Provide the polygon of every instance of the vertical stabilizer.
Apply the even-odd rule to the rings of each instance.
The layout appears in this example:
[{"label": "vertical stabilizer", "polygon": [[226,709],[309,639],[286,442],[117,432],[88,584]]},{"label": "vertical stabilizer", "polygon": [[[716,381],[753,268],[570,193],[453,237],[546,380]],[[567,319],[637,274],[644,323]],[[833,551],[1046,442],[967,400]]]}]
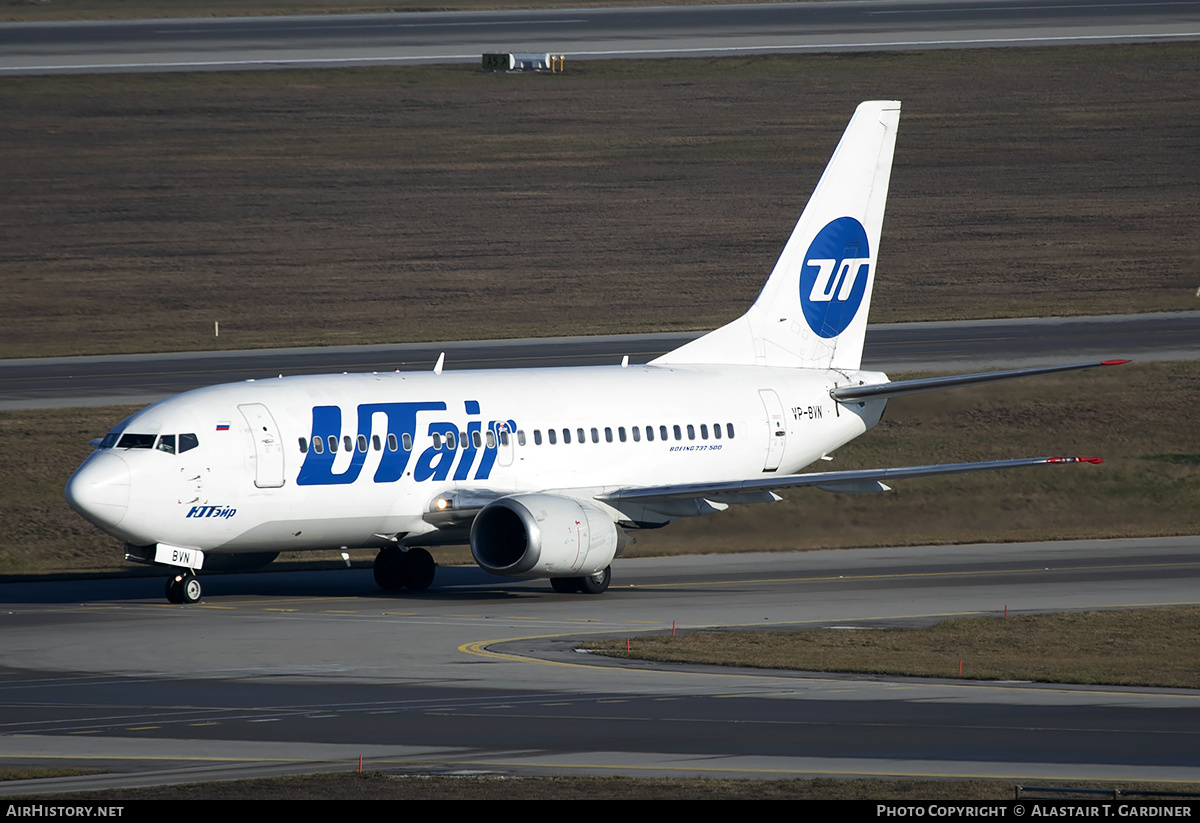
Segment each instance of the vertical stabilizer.
[{"label": "vertical stabilizer", "polygon": [[868,101],[859,105],[763,289],[748,312],[733,322],[653,361],[657,364],[722,364],[817,368],[858,369],[860,365],[900,111],[899,101]]}]

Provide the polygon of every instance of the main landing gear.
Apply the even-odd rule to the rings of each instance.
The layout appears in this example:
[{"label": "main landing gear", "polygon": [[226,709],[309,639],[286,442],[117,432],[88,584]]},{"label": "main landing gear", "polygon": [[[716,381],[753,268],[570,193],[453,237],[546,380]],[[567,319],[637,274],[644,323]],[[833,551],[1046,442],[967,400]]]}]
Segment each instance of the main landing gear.
[{"label": "main landing gear", "polygon": [[611,581],[611,565],[601,571],[585,577],[569,578],[551,578],[550,582],[554,591],[560,593],[572,593],[579,592],[587,594],[600,594],[606,591]]},{"label": "main landing gear", "polygon": [[378,586],[385,591],[396,591],[405,588],[415,591],[423,591],[429,588],[435,576],[436,564],[429,552],[421,548],[413,548],[406,550],[396,547],[381,549],[374,562],[374,578]]},{"label": "main landing gear", "polygon": [[195,603],[199,602],[202,596],[202,588],[199,580],[190,569],[176,574],[169,578],[166,585],[166,598],[171,604]]}]

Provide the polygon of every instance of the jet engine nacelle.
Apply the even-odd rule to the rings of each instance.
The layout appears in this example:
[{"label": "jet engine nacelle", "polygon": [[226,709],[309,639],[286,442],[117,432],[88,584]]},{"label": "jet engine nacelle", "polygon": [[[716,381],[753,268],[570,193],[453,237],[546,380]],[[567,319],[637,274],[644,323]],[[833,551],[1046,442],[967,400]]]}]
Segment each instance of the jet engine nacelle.
[{"label": "jet engine nacelle", "polygon": [[472,554],[480,567],[495,574],[518,577],[557,577],[590,575],[604,570],[625,546],[625,536],[608,515],[595,505],[570,498],[548,494],[521,494],[498,499],[481,508],[472,525],[470,539]]}]

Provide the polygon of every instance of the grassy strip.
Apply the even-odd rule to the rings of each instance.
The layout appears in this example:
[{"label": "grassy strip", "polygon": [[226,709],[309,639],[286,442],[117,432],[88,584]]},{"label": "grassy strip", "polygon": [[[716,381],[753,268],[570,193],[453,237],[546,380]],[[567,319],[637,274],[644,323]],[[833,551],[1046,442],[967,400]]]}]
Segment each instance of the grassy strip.
[{"label": "grassy strip", "polygon": [[[53,801],[124,802],[139,800],[341,800],[364,799],[391,800],[509,800],[532,799],[573,800],[789,799],[800,800],[952,800],[1007,801],[1015,797],[1012,781],[966,780],[802,779],[780,780],[696,779],[645,779],[622,777],[457,777],[397,775],[369,772],[361,774],[331,774],[51,795],[40,798]],[[1038,780],[1039,785],[1155,791],[1200,792],[1200,784],[1067,783]]]},{"label": "grassy strip", "polygon": [[[1186,424],[1200,405],[1200,361],[1196,362],[1143,364],[895,399],[877,428],[838,451],[824,469],[847,469],[1060,454],[1101,455],[1106,464],[1057,466],[898,482],[890,494],[836,495],[814,490],[791,491],[781,503],[734,507],[718,515],[679,522],[666,529],[638,533],[626,556],[1095,538],[1200,534],[1200,428]],[[121,546],[70,511],[61,493],[67,478],[90,451],[86,441],[101,435],[134,409],[108,408],[0,412],[0,441],[5,445],[7,468],[0,476],[0,574],[21,574],[120,569]],[[439,562],[470,562],[465,550],[437,550]],[[368,561],[372,551],[354,555]]]},{"label": "grassy strip", "polygon": [[1200,688],[1200,608],[1165,608],[947,620],[927,629],[818,630],[795,632],[697,632],[671,637],[637,637],[625,652],[625,640],[586,644],[585,648],[610,656],[631,659],[777,669],[932,677],[956,677],[961,661],[962,677],[979,680],[1019,680],[1061,683]]},{"label": "grassy strip", "polygon": [[872,316],[875,321],[1102,313],[1195,308],[1198,277],[1192,217],[1200,183],[1200,43],[1174,44],[574,63],[564,75],[491,75],[466,66],[194,74],[13,77],[0,86],[0,153],[6,158],[5,195],[0,201],[0,340],[1,357],[712,328],[740,314],[752,302],[858,100],[898,96],[904,107]]},{"label": "grassy strip", "polygon": [[[44,779],[63,777],[69,777],[104,773],[98,770],[63,768],[29,768],[25,769],[5,768],[0,768],[0,782],[9,781]],[[0,786],[0,796],[4,793],[1,785]]]}]

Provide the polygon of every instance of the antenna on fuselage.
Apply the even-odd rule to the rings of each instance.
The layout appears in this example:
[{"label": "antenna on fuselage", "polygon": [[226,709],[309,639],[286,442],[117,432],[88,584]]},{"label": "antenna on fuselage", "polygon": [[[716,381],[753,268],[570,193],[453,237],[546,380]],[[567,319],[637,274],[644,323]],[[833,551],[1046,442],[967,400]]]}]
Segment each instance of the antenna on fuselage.
[{"label": "antenna on fuselage", "polygon": [[435,374],[439,375],[442,373],[445,359],[445,352],[441,352],[433,370]]}]

